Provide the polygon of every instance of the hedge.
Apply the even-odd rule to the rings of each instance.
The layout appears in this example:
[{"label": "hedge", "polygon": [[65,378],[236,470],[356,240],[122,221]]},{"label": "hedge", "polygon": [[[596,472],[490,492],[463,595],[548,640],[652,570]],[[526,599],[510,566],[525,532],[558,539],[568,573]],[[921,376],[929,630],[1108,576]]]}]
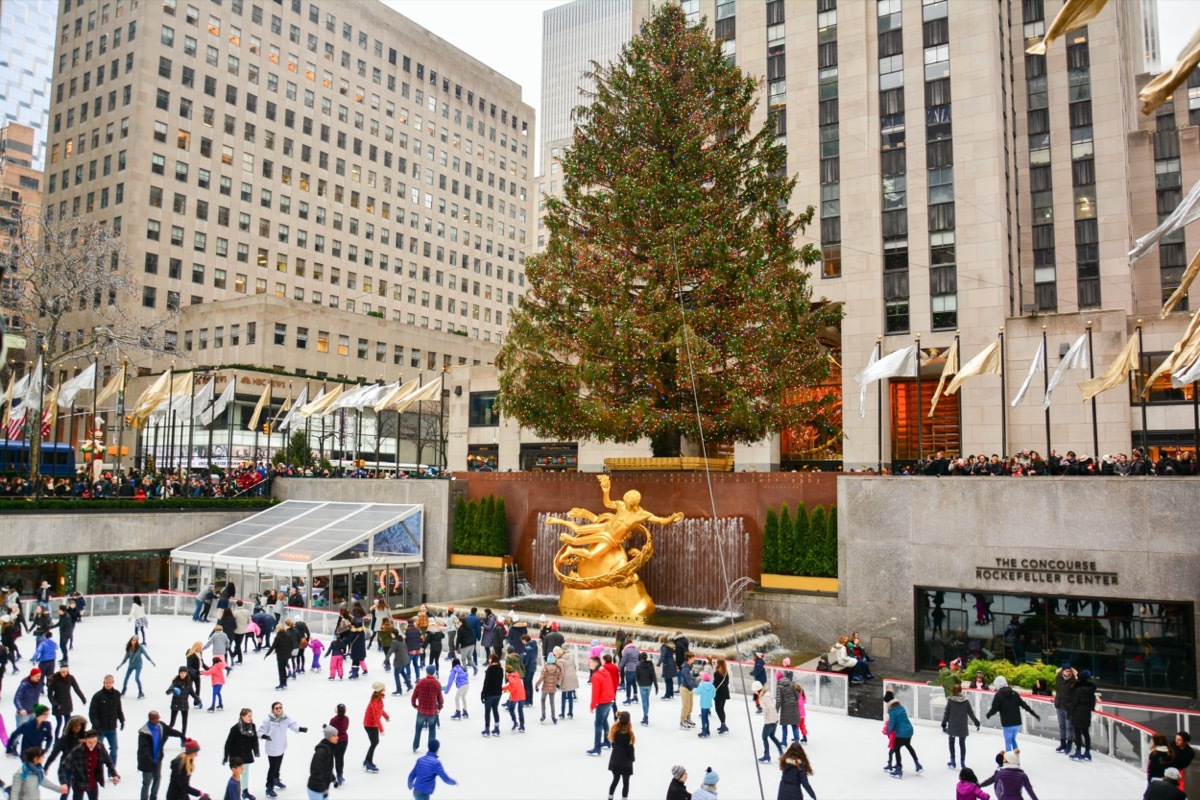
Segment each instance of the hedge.
[{"label": "hedge", "polygon": [[501,557],[509,554],[506,512],[504,499],[489,495],[479,500],[459,499],[455,510],[453,544],[453,552],[460,555],[473,555]]},{"label": "hedge", "polygon": [[963,673],[964,678],[973,677],[976,672],[982,672],[990,686],[996,676],[1003,676],[1011,686],[1017,686],[1027,689],[1033,689],[1038,678],[1044,678],[1051,688],[1056,688],[1056,668],[1052,665],[1041,664],[1040,660],[1037,664],[1016,664],[1007,660],[996,660],[974,659],[967,664]]},{"label": "hedge", "polygon": [[153,500],[139,501],[123,499],[97,500],[48,498],[26,500],[5,498],[0,500],[0,512],[65,511],[80,513],[102,513],[121,510],[152,511],[171,510],[260,510],[274,505],[279,501],[269,498],[243,498],[233,499],[211,498],[172,498],[165,500]]},{"label": "hedge", "polygon": [[762,567],[763,573],[812,577],[838,577],[837,522],[836,507],[816,506],[811,512],[802,504],[798,504],[793,514],[786,503],[778,510],[769,508],[764,529]]}]

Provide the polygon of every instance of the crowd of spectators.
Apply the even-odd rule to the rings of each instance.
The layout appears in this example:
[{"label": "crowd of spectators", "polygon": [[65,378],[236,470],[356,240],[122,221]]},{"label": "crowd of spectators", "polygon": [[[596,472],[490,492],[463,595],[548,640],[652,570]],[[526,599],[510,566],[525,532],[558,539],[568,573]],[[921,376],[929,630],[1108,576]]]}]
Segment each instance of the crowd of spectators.
[{"label": "crowd of spectators", "polygon": [[1141,448],[1134,448],[1131,455],[1120,453],[1093,457],[1089,455],[1077,455],[1072,449],[1063,454],[1050,449],[1048,458],[1033,450],[1023,450],[1011,456],[977,454],[960,457],[951,457],[940,451],[933,458],[899,470],[895,474],[903,475],[946,476],[1014,476],[1189,476],[1199,474],[1194,455],[1177,447],[1172,450],[1161,448],[1157,462],[1148,458]]}]

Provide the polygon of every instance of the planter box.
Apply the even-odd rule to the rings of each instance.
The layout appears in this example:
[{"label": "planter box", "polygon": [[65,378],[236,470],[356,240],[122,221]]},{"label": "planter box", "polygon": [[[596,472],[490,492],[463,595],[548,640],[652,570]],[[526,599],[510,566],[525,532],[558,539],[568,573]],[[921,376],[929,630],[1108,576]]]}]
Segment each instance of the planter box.
[{"label": "planter box", "polygon": [[458,567],[499,570],[513,563],[513,558],[509,556],[497,557],[472,555],[450,554],[449,559],[449,566]]},{"label": "planter box", "polygon": [[711,457],[707,459],[700,457],[623,457],[604,459],[605,467],[610,471],[702,471],[706,469],[719,472],[730,472],[734,466],[734,459],[729,457]]},{"label": "planter box", "polygon": [[793,576],[764,573],[761,576],[760,586],[765,589],[800,592],[831,594],[837,594],[839,590],[838,579],[801,576]]}]

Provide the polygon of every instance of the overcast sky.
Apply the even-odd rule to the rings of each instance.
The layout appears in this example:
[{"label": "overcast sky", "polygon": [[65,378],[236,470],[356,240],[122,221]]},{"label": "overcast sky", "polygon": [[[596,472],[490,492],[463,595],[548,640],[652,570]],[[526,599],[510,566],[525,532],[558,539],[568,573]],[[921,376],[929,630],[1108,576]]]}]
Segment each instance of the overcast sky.
[{"label": "overcast sky", "polygon": [[[538,110],[540,102],[542,11],[564,4],[562,0],[384,0],[414,21],[520,84],[525,102]],[[1163,68],[1169,66],[1200,24],[1200,0],[1158,0]],[[1136,0],[1110,0],[1114,2],[1136,2]]]}]

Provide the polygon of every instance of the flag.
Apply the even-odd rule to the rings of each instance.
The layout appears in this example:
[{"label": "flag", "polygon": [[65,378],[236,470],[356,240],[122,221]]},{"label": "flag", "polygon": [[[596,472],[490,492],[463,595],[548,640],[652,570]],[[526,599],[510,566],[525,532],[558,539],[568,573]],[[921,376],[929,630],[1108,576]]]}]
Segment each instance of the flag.
[{"label": "flag", "polygon": [[918,356],[917,345],[913,344],[906,348],[894,352],[874,362],[857,375],[855,379],[861,387],[876,380],[894,377],[915,377],[917,373]]},{"label": "flag", "polygon": [[25,407],[38,411],[42,410],[43,390],[43,362],[40,356],[35,369],[25,387],[21,398]]},{"label": "flag", "polygon": [[1149,115],[1170,97],[1200,63],[1200,30],[1198,28],[1173,65],[1148,83],[1139,93],[1139,98],[1142,102],[1142,113]]},{"label": "flag", "polygon": [[1061,383],[1067,370],[1086,367],[1089,360],[1086,332],[1072,344],[1067,353],[1062,359],[1050,379],[1044,398],[1043,407],[1049,409],[1051,395],[1055,388]]},{"label": "flag", "polygon": [[194,373],[189,372],[180,376],[176,376],[170,385],[170,398],[164,398],[151,412],[151,416],[168,419],[173,412],[177,420],[181,421],[186,418],[189,410],[194,383]]},{"label": "flag", "polygon": [[340,397],[322,414],[327,415],[335,411],[349,408],[354,409],[360,409],[359,399],[368,391],[373,387],[370,385],[360,385],[342,393]]},{"label": "flag", "polygon": [[269,378],[263,392],[255,408],[247,429],[253,431],[258,429],[259,420],[264,407],[269,406],[271,395],[271,382]]},{"label": "flag", "polygon": [[419,379],[415,378],[401,385],[398,380],[394,388],[390,391],[384,394],[374,406],[374,411],[394,410],[397,403],[403,401],[406,396],[416,390],[419,385]]},{"label": "flag", "polygon": [[192,398],[187,398],[188,402],[188,412],[190,415],[190,419],[198,419],[207,409],[213,399],[214,394],[215,378],[206,385]]},{"label": "flag", "polygon": [[90,366],[74,378],[62,384],[59,388],[57,399],[58,408],[70,409],[74,404],[75,398],[80,391],[90,391],[94,386],[97,365],[93,362]]},{"label": "flag", "polygon": [[1143,397],[1149,397],[1150,388],[1161,375],[1174,373],[1185,365],[1192,364],[1200,355],[1200,315],[1194,315],[1184,333],[1174,347],[1172,351],[1147,379],[1143,388]]},{"label": "flag", "polygon": [[441,381],[440,377],[436,380],[432,381],[416,390],[396,404],[395,410],[401,414],[414,403],[425,401],[431,401],[440,397]]},{"label": "flag", "polygon": [[957,373],[959,368],[959,341],[957,335],[946,356],[945,366],[944,367],[936,389],[931,401],[931,408],[928,417],[933,418],[938,401],[948,377]]},{"label": "flag", "polygon": [[55,424],[57,418],[58,402],[60,387],[55,387],[46,395],[45,410],[42,417],[42,424],[41,437],[44,438],[48,437]]},{"label": "flag", "polygon": [[102,407],[102,404],[110,398],[117,396],[124,386],[126,373],[126,369],[124,364],[118,372],[101,390],[95,401],[95,406],[98,408]]},{"label": "flag", "polygon": [[1100,376],[1077,384],[1085,402],[1097,395],[1120,385],[1128,379],[1128,374],[1137,368],[1137,334],[1133,333],[1129,338],[1126,344],[1118,356]]},{"label": "flag", "polygon": [[1001,344],[999,338],[961,367],[946,388],[945,395],[955,394],[967,378],[976,375],[1001,375],[1001,361],[1000,356]]},{"label": "flag", "polygon": [[173,370],[167,370],[150,387],[143,392],[134,405],[130,414],[134,427],[139,427],[144,424],[154,410],[160,403],[169,398],[173,374]]},{"label": "flag", "polygon": [[10,378],[3,402],[3,417],[0,423],[6,428],[10,416],[13,397],[15,379],[15,375],[10,375]]},{"label": "flag", "polygon": [[[867,389],[867,384],[863,383],[860,387],[860,395],[859,418],[863,419],[865,415],[865,409]],[[872,350],[870,358],[866,369],[869,370],[878,362],[882,344],[878,344]]]},{"label": "flag", "polygon": [[1021,402],[1030,385],[1035,373],[1044,371],[1045,367],[1045,339],[1043,338],[1039,345],[1029,369],[1027,376],[1015,398],[1012,401],[1010,405],[1014,408]]},{"label": "flag", "polygon": [[1200,271],[1200,249],[1191,260],[1181,278],[1180,284],[1165,303],[1160,313],[1160,318],[1166,318],[1169,314],[1187,294],[1191,284]]},{"label": "flag", "polygon": [[1053,42],[1060,38],[1068,32],[1085,26],[1097,17],[1106,4],[1107,0],[1066,0],[1044,35],[1042,40],[1026,49],[1027,53],[1033,55],[1044,55]]},{"label": "flag", "polygon": [[228,383],[226,388],[216,401],[199,415],[198,420],[201,425],[206,427],[222,414],[228,405],[233,401],[235,393],[235,380],[231,378]]},{"label": "flag", "polygon": [[325,393],[323,389],[319,397],[300,409],[300,415],[306,419],[318,414],[325,416],[327,411],[338,399],[344,391],[344,384],[338,384],[332,391]]},{"label": "flag", "polygon": [[14,440],[20,438],[24,425],[26,414],[26,408],[22,406],[11,414],[6,423],[5,435],[7,439]]},{"label": "flag", "polygon": [[278,424],[282,417],[284,417],[291,407],[291,399],[290,388],[289,392],[282,404],[279,410],[271,420],[272,428],[274,429],[278,427]]},{"label": "flag", "polygon": [[307,396],[308,388],[307,383],[302,389],[294,405],[292,405],[286,416],[278,426],[280,430],[289,430],[295,422],[299,415],[299,411],[307,402]]},{"label": "flag", "polygon": [[1197,181],[1188,194],[1172,212],[1157,228],[1141,237],[1136,242],[1134,247],[1129,253],[1129,262],[1131,267],[1142,257],[1151,251],[1159,240],[1195,221],[1200,219],[1200,181]]}]

